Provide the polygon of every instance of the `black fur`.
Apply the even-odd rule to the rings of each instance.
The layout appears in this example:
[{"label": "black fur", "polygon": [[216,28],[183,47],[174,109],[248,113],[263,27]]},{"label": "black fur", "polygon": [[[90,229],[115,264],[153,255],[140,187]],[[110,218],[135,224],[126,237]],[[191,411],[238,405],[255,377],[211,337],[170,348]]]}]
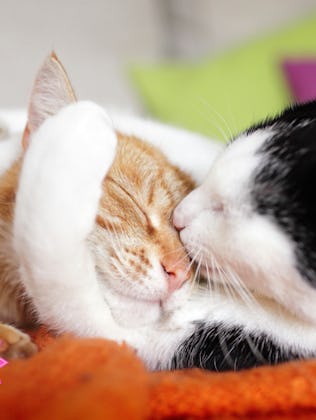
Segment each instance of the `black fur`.
[{"label": "black fur", "polygon": [[299,353],[283,348],[278,345],[270,338],[262,333],[258,336],[247,333],[240,327],[228,327],[220,324],[211,326],[204,323],[200,323],[193,334],[189,337],[180,345],[173,358],[171,366],[172,369],[191,368],[196,367],[219,372],[231,370],[240,370],[269,364],[273,365],[291,360],[303,358]]},{"label": "black fur", "polygon": [[282,229],[294,243],[296,258],[296,265],[299,272],[312,286],[316,287],[316,101],[286,109],[281,115],[274,119],[268,120],[250,129],[248,133],[261,129],[271,129],[272,135],[265,143],[259,152],[262,157],[262,163],[255,175],[252,187],[253,205],[258,212],[272,218]]}]

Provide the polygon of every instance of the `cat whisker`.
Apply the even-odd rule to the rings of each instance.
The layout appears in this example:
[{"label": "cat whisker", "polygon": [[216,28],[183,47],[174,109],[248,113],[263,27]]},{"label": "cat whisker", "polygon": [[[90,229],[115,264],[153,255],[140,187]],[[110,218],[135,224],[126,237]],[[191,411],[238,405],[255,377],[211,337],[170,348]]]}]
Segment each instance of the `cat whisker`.
[{"label": "cat whisker", "polygon": [[[256,301],[242,283],[239,277],[233,275],[230,269],[229,272],[229,276],[227,279],[227,271],[221,267],[217,266],[217,270],[220,274],[220,278],[223,284],[224,291],[232,298],[234,298],[236,292],[247,304],[251,303],[252,309]],[[235,369],[235,364],[230,356],[230,355],[238,343],[239,340],[244,338],[240,335],[234,342],[229,349],[227,345],[225,337],[220,332],[220,345],[224,355],[224,358],[231,367]],[[268,363],[267,362],[262,355],[257,346],[251,338],[250,336],[246,335],[244,337],[247,341],[250,349],[255,356],[257,360],[265,364]],[[217,265],[215,259],[211,260]],[[229,281],[233,279],[233,282]]]},{"label": "cat whisker", "polygon": [[[188,253],[184,253],[186,254],[178,260],[175,261],[172,265],[167,268],[171,270],[170,271],[175,267],[177,267],[178,264],[181,263],[181,262],[189,257],[189,254]],[[186,270],[186,273],[190,271],[188,270]]]},{"label": "cat whisker", "polygon": [[190,281],[189,285],[190,285],[188,296],[192,296],[193,293],[196,288],[195,285],[196,285],[196,281],[199,276],[201,264],[202,262],[202,258],[200,257],[193,277]]},{"label": "cat whisker", "polygon": [[214,255],[209,255],[208,258],[211,264],[211,268],[213,273],[217,273],[219,280],[219,282],[211,280],[209,269],[207,264],[205,264],[208,279],[208,285],[211,291],[217,292],[220,284],[223,290],[227,296],[234,300],[238,296],[249,306],[253,307],[258,304],[252,295],[240,279],[227,267],[222,267],[217,261]]},{"label": "cat whisker", "polygon": [[[120,262],[116,259],[112,257],[111,260],[113,265],[116,269],[119,274],[120,274],[121,278],[118,278],[119,282],[123,277],[125,282],[126,282],[133,287],[135,286],[135,282],[134,281],[130,279],[129,273],[125,270],[125,266]],[[145,289],[149,289],[148,285],[144,284],[143,287]],[[113,272],[112,275],[113,277]]]},{"label": "cat whisker", "polygon": [[188,266],[187,270],[189,270],[186,272],[190,272],[189,271],[192,267],[193,264],[196,264],[196,259],[201,252],[201,250],[198,250],[192,258]]},{"label": "cat whisker", "polygon": [[231,281],[231,284],[234,285],[235,289],[239,296],[245,303],[249,308],[257,310],[260,306],[258,302],[253,295],[248,289],[243,282],[236,273],[229,269],[229,277]]},{"label": "cat whisker", "polygon": [[119,238],[117,230],[117,228],[116,228],[111,220],[108,220],[108,222],[111,227],[111,232],[112,232],[114,236],[117,241],[118,242],[119,242]]},{"label": "cat whisker", "polygon": [[197,264],[197,267],[194,274],[191,284],[193,288],[195,284],[197,279],[199,276],[201,266],[202,258],[200,255],[199,260]]},{"label": "cat whisker", "polygon": [[[111,238],[112,239],[112,243],[111,243],[113,248],[121,263],[122,264],[126,263],[125,262],[125,259],[123,255],[122,254],[121,246],[122,240],[119,236],[119,234],[117,230],[114,226],[112,222],[110,220],[109,224],[110,223],[113,235]],[[125,234],[124,233],[121,226],[121,230],[120,234],[121,236]]]},{"label": "cat whisker", "polygon": [[231,139],[234,137],[232,131],[225,118],[213,107],[202,97],[200,97],[200,102],[205,106],[223,122],[228,132],[229,136],[226,135],[225,138],[226,141]]},{"label": "cat whisker", "polygon": [[224,355],[224,361],[226,361],[233,370],[234,368],[234,362],[230,355],[234,349],[237,339],[233,344],[230,348],[229,348],[226,341],[226,334],[221,331],[223,330],[219,329],[219,341],[221,349]]},{"label": "cat whisker", "polygon": [[227,142],[229,141],[229,137],[228,135],[219,124],[218,124],[207,115],[199,109],[198,108],[198,112],[211,126],[215,127],[215,128],[223,138],[225,142]]},{"label": "cat whisker", "polygon": [[250,304],[252,304],[257,305],[257,301],[237,274],[232,271],[230,271],[230,276],[233,282],[235,282],[237,289],[247,300]]},{"label": "cat whisker", "polygon": [[217,269],[217,265],[215,260],[213,256],[212,256],[210,260],[211,264],[211,272],[209,272],[209,267],[207,265],[207,270],[209,273],[210,277],[210,286],[213,293],[217,293],[218,289],[219,286],[217,281],[215,280],[214,282],[214,274],[211,273],[215,273]]},{"label": "cat whisker", "polygon": [[119,274],[129,282],[130,282],[130,280],[128,276],[126,276],[126,274],[123,269],[122,266],[123,265],[118,264],[118,260],[115,258],[111,257],[111,261],[113,265],[116,269]]},{"label": "cat whisker", "polygon": [[254,341],[250,336],[246,334],[245,337],[246,340],[250,348],[250,349],[258,361],[259,361],[264,364],[268,364],[268,362],[264,357],[260,351],[258,347]]},{"label": "cat whisker", "polygon": [[211,294],[212,294],[213,290],[213,284],[211,280],[210,272],[209,271],[208,265],[206,262],[204,263],[206,274],[206,276],[207,284]]},{"label": "cat whisker", "polygon": [[[212,257],[212,267],[213,273],[220,273],[221,275],[221,268],[216,259],[214,255]],[[214,282],[213,282],[216,294],[217,293],[218,293],[220,286],[219,282],[216,281],[216,278]]]},{"label": "cat whisker", "polygon": [[238,297],[243,300],[243,301],[249,305],[250,301],[248,301],[248,294],[244,289],[240,281],[238,281],[233,272],[227,267],[225,267],[225,272],[226,282],[230,284],[233,288]]},{"label": "cat whisker", "polygon": [[226,280],[225,274],[221,268],[220,270],[219,268],[218,273],[221,283],[222,286],[226,296],[231,299],[232,298],[230,289],[228,285],[230,284]]},{"label": "cat whisker", "polygon": [[[162,254],[162,257],[165,257],[178,252],[184,249],[184,247],[182,246],[180,246],[178,247],[173,250]],[[187,254],[188,258],[190,256],[188,252]]]},{"label": "cat whisker", "polygon": [[222,281],[224,285],[224,287],[227,287],[227,290],[229,291],[229,295],[234,301],[238,295],[236,288],[234,283],[232,283],[230,278],[225,269],[226,268],[220,267],[218,267],[218,271],[220,272]]}]

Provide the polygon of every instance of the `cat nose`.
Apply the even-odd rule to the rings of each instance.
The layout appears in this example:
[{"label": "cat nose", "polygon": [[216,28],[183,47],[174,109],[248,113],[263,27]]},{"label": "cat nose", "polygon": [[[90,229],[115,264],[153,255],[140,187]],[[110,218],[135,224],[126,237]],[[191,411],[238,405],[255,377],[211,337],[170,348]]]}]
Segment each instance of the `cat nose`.
[{"label": "cat nose", "polygon": [[183,230],[185,227],[189,226],[196,217],[205,206],[205,198],[208,196],[202,191],[201,186],[192,191],[178,204],[173,213],[173,223],[176,229],[179,231]]},{"label": "cat nose", "polygon": [[169,269],[167,264],[165,262],[161,262],[161,265],[163,269],[167,276],[168,288],[168,292],[171,293],[180,288],[191,276],[191,272],[190,268],[186,265],[177,266],[170,264]]}]

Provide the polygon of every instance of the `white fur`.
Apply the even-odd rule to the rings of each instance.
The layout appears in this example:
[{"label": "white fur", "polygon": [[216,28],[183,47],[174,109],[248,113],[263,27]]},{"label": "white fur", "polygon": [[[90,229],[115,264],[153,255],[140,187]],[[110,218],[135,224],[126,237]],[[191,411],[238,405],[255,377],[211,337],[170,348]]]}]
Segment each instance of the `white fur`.
[{"label": "white fur", "polygon": [[[199,257],[206,268],[204,272],[210,271],[216,281],[241,284],[263,296],[267,296],[279,303],[303,322],[311,322],[316,328],[316,291],[307,284],[296,269],[294,250],[289,239],[269,217],[258,214],[252,207],[250,196],[250,182],[253,178],[254,170],[259,167],[261,157],[257,152],[262,145],[273,133],[268,130],[259,130],[247,136],[241,136],[219,155],[202,185],[188,195],[174,211],[174,222],[181,230],[181,238],[185,246],[193,257],[199,250]],[[271,323],[271,332],[275,331],[279,337],[284,336],[276,319],[275,324]],[[216,273],[215,264],[220,268]]]}]

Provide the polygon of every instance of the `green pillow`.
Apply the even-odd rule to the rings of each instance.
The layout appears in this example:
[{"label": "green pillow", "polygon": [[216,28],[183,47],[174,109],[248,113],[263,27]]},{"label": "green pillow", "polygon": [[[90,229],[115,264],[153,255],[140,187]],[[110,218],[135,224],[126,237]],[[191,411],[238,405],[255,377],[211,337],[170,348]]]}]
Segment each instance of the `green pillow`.
[{"label": "green pillow", "polygon": [[272,35],[252,41],[246,45],[193,65],[185,64],[138,65],[132,68],[132,78],[150,112],[159,119],[203,133],[211,137],[226,139],[246,128],[253,123],[278,112],[290,103],[291,99],[279,65],[283,58],[291,56],[308,56],[316,54],[316,15],[313,16],[292,26],[277,32]]}]

